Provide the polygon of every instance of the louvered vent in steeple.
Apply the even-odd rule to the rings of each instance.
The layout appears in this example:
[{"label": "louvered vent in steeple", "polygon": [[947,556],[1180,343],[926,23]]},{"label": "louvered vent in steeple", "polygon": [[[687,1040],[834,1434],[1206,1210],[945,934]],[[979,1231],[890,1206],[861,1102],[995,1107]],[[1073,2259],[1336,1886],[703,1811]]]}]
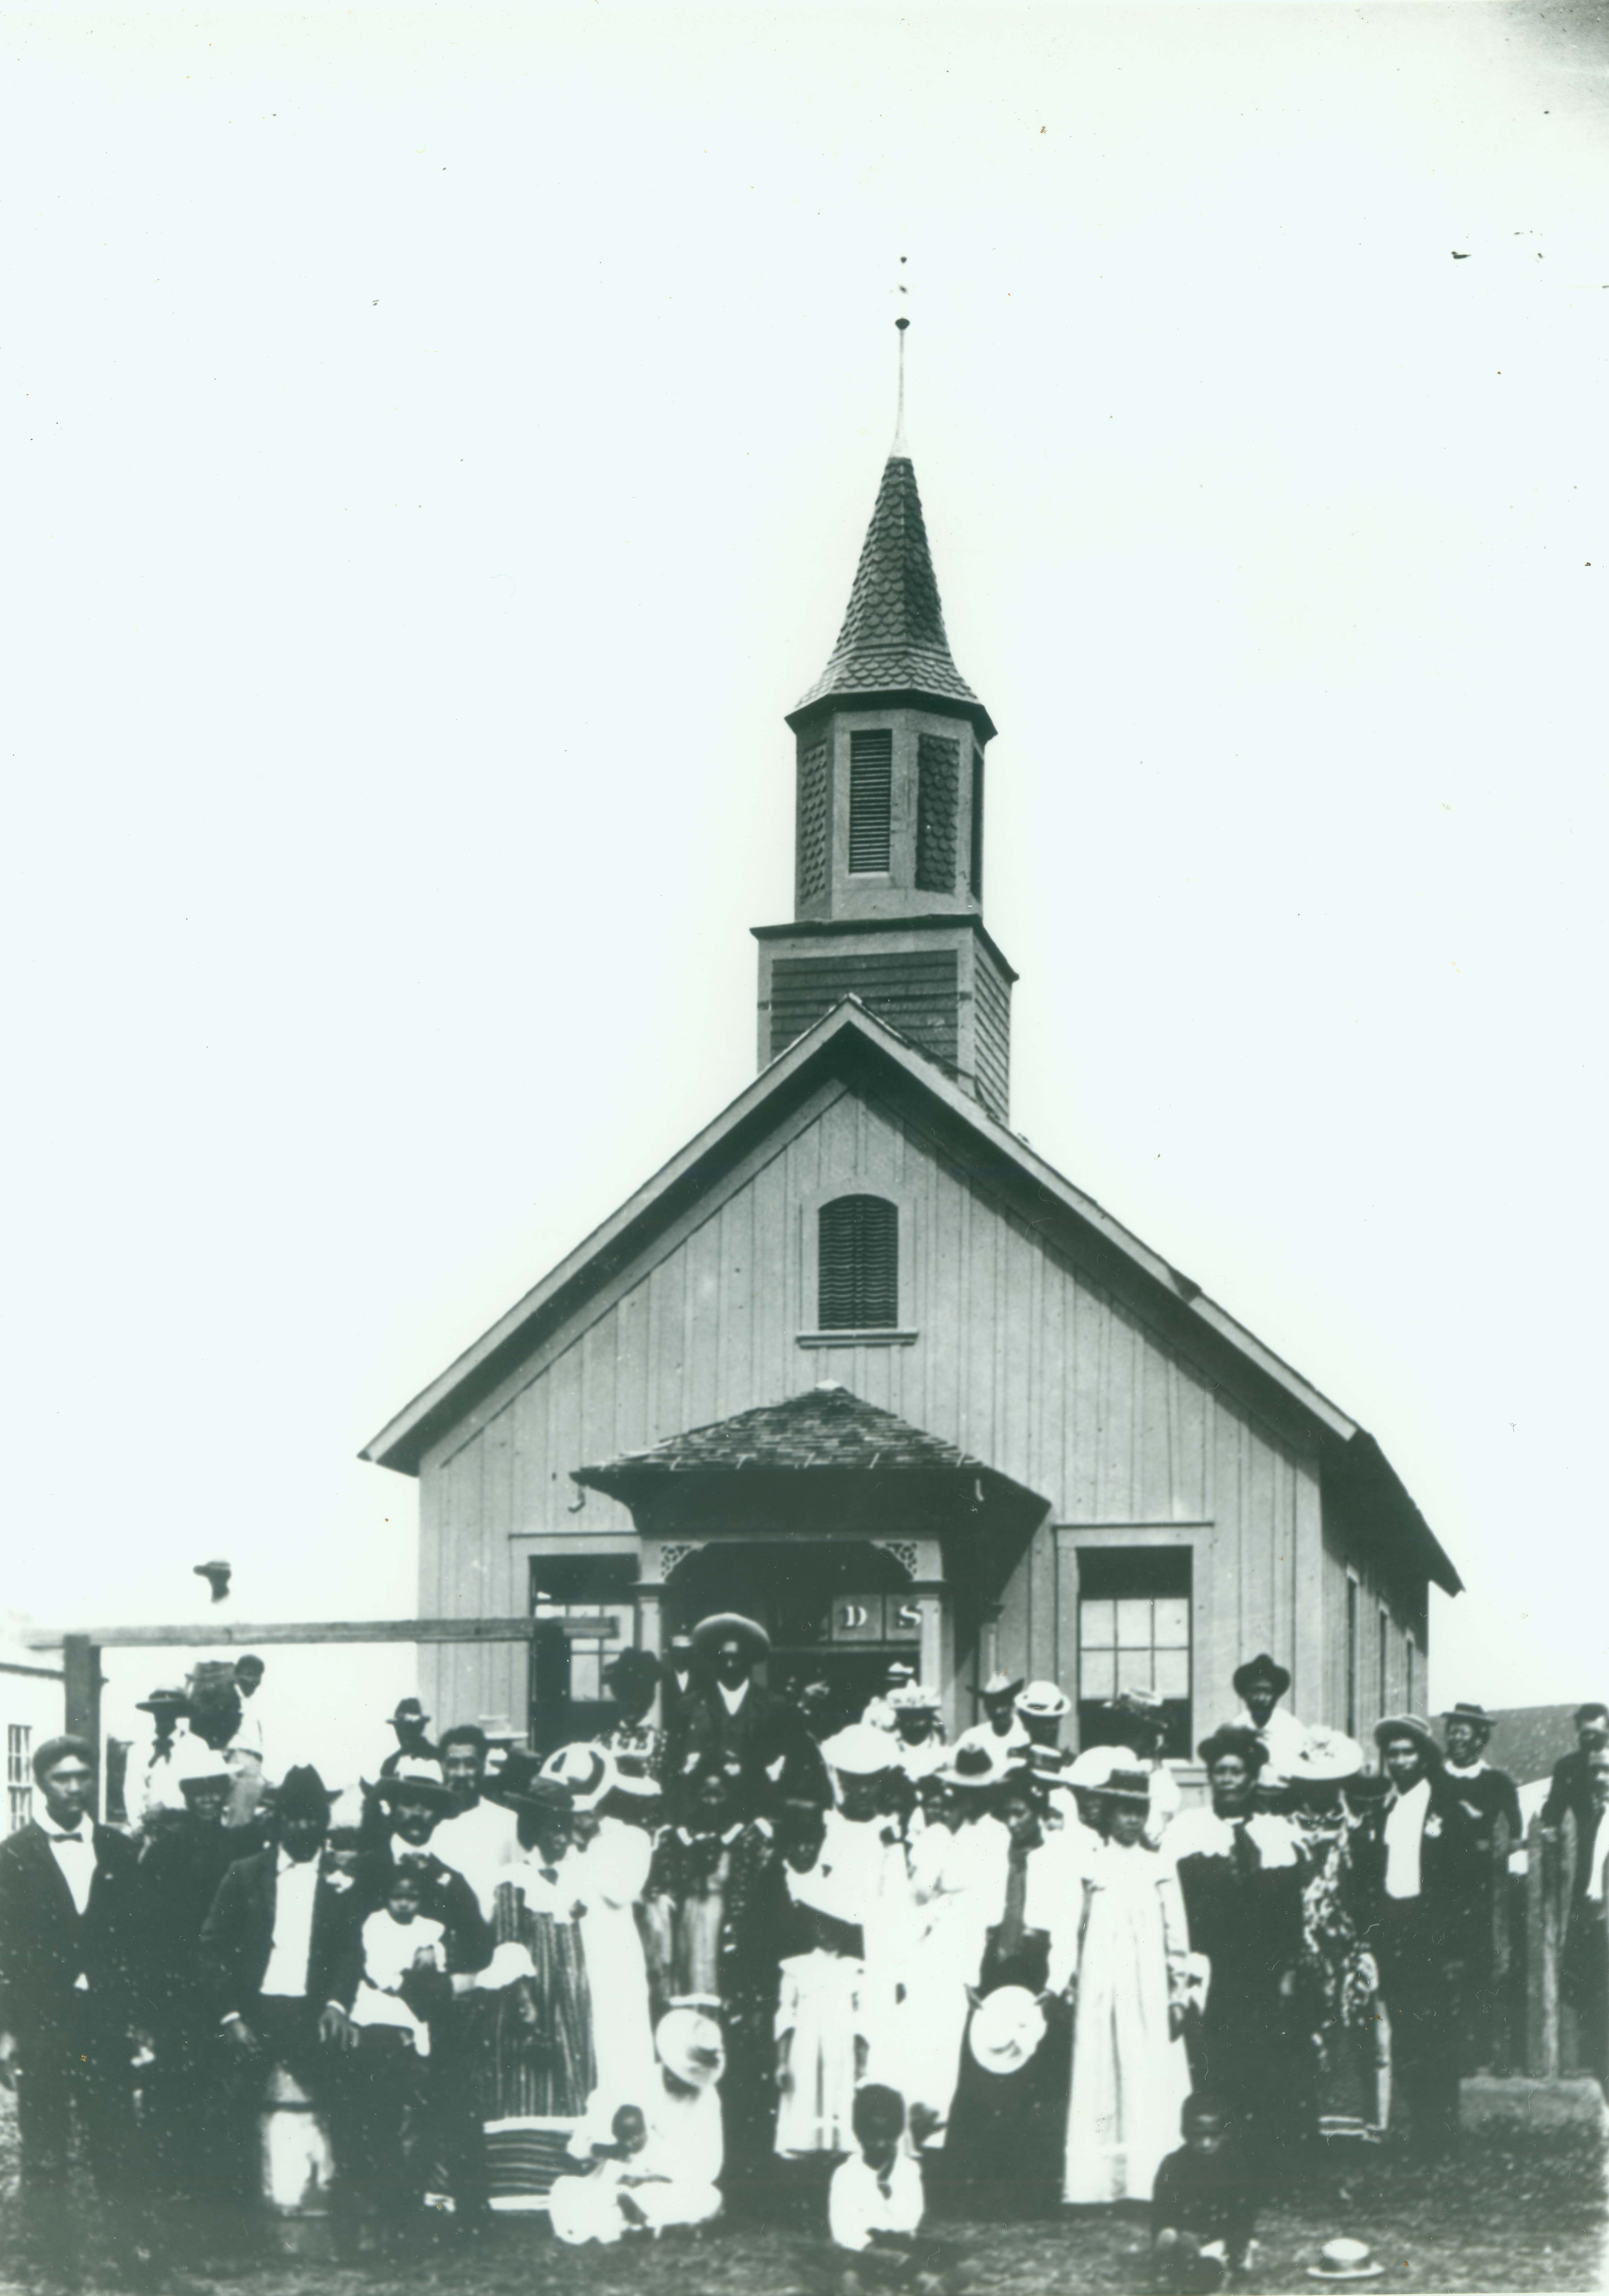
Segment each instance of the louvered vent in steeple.
[{"label": "louvered vent in steeple", "polygon": [[852,873],[887,873],[891,865],[892,795],[892,734],[889,729],[853,733],[850,746],[849,867]]}]

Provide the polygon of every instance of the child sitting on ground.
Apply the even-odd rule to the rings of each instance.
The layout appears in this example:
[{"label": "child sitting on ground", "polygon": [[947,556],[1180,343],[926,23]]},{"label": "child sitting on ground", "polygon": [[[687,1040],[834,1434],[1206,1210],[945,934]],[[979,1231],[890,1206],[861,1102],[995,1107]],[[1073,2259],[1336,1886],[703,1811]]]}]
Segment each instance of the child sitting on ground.
[{"label": "child sitting on ground", "polygon": [[392,2029],[423,2057],[430,2053],[429,2024],[412,2009],[402,1993],[406,1980],[417,1971],[443,1969],[444,1925],[439,1921],[421,1915],[422,1890],[418,1874],[402,1863],[391,1876],[385,1905],[365,1917],[362,1930],[364,1973],[352,2009],[352,2023],[361,2028]]},{"label": "child sitting on ground", "polygon": [[921,2165],[907,2139],[906,2103],[899,2092],[879,2083],[862,2083],[855,2091],[851,2112],[852,2130],[858,2147],[833,2172],[828,2194],[829,2231],[844,2265],[838,2284],[841,2296],[858,2296],[866,2287],[910,2289],[919,2296],[956,2296],[971,2284],[974,2268],[954,2245],[919,2237],[925,2205]]},{"label": "child sitting on ground", "polygon": [[642,2160],[649,2143],[644,2113],[636,2104],[623,2104],[612,2115],[610,2141],[591,2144],[589,2164],[579,2173],[562,2176],[554,2185],[550,2197],[550,2219],[554,2234],[568,2244],[617,2243],[628,2230],[645,2229],[651,2221],[636,2188],[649,2183],[669,2181],[643,2169]]},{"label": "child sitting on ground", "polygon": [[1256,2205],[1254,2186],[1230,2111],[1211,2097],[1195,2092],[1186,2099],[1181,2112],[1182,2146],[1164,2158],[1156,2173],[1152,2204],[1153,2258],[1160,2281],[1168,2288],[1209,2292],[1244,2269],[1252,2249]]}]

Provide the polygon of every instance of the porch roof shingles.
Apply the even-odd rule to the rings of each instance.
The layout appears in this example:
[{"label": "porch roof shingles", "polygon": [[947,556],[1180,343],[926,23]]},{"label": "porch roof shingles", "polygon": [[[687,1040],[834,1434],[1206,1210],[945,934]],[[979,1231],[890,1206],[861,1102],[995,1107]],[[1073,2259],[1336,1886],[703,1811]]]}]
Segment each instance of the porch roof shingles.
[{"label": "porch roof shingles", "polygon": [[776,1404],[761,1406],[710,1424],[680,1433],[643,1451],[629,1453],[603,1465],[573,1470],[577,1482],[606,1490],[620,1481],[694,1472],[720,1473],[816,1470],[992,1473],[985,1463],[880,1407],[868,1404],[838,1383],[825,1383]]}]

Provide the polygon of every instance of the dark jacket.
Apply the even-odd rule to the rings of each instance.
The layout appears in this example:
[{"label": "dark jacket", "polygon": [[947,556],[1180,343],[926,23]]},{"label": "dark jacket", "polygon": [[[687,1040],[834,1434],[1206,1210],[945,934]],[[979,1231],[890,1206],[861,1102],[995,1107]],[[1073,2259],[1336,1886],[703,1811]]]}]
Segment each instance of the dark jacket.
[{"label": "dark jacket", "polygon": [[1158,2167],[1153,2185],[1151,2222],[1153,2236],[1167,2228],[1187,2231],[1202,2241],[1223,2241],[1231,2265],[1242,2264],[1252,2236],[1256,2215],[1256,2187],[1246,2158],[1237,2140],[1230,2136],[1217,2154],[1199,2154],[1185,2146],[1168,2155]]},{"label": "dark jacket", "polygon": [[[463,1874],[427,1849],[408,1852],[413,1869],[419,1873],[422,1886],[421,1910],[425,1916],[442,1923],[445,1964],[448,1974],[474,1974],[488,1966],[495,1946],[492,1930],[482,1913],[476,1892]],[[383,1849],[367,1860],[360,1878],[361,1919],[386,1904],[396,1866],[394,1848],[389,1838]]]},{"label": "dark jacket", "polygon": [[1468,1813],[1475,1827],[1479,1847],[1490,1855],[1493,1847],[1498,1819],[1506,1822],[1510,1849],[1523,1846],[1524,1834],[1517,1787],[1513,1777],[1504,1770],[1487,1766],[1472,1777],[1446,1776],[1448,1785]]},{"label": "dark jacket", "polygon": [[178,1824],[152,1840],[141,1856],[137,1872],[137,1894],[144,1949],[144,1979],[154,2012],[161,2015],[185,2015],[200,2005],[196,1962],[202,1931],[226,1870],[251,1849],[235,1831],[203,1824],[188,1814]]},{"label": "dark jacket", "polygon": [[668,1733],[666,1786],[670,1792],[702,1759],[718,1759],[737,1762],[752,1795],[760,1802],[775,1793],[828,1804],[831,1795],[825,1763],[797,1706],[752,1680],[736,1713],[729,1713],[716,1685],[697,1683],[677,1706]]},{"label": "dark jacket", "polygon": [[125,1836],[95,1824],[92,1829],[97,1863],[86,1911],[80,1916],[43,1828],[32,1820],[0,1845],[0,2029],[15,2033],[24,2048],[48,2043],[67,2026],[80,1974],[88,1980],[88,1991],[113,2024],[129,2024],[137,2012],[142,1956],[135,1849]]},{"label": "dark jacket", "polygon": [[[1481,1888],[1490,1861],[1482,1849],[1481,1830],[1460,1802],[1456,1783],[1438,1771],[1431,1773],[1431,1793],[1421,1844],[1419,1898],[1414,1902],[1424,1930],[1441,1934],[1451,1951],[1464,1926],[1473,1895]],[[1373,1944],[1386,1903],[1384,1888],[1387,1862],[1385,1824],[1397,1798],[1391,1794],[1370,1808],[1353,1838],[1352,1858],[1359,1879],[1364,1942]]]},{"label": "dark jacket", "polygon": [[[272,1847],[228,1866],[201,1932],[200,1971],[219,2019],[237,2013],[249,2023],[259,2001],[272,1951],[277,1890],[278,1849]],[[341,1890],[321,1870],[315,1898],[306,1997],[321,2007],[331,2001],[349,2011],[361,1972],[361,1916],[365,1909],[363,1891],[355,1887]]]},{"label": "dark jacket", "polygon": [[1551,1828],[1560,1825],[1566,1810],[1574,1815],[1579,1840],[1592,1825],[1595,1814],[1588,1753],[1579,1748],[1563,1756],[1554,1767],[1549,1790],[1540,1813],[1541,1824]]}]

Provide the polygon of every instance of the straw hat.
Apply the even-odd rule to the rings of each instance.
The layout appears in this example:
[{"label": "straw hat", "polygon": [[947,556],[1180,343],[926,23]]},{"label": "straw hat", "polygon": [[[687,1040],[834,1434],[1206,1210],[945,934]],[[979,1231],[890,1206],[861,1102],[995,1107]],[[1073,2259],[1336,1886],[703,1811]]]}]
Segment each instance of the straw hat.
[{"label": "straw hat", "polygon": [[935,1713],[939,1710],[941,1703],[939,1694],[930,1687],[918,1682],[914,1681],[899,1685],[887,1693],[887,1703],[891,1710]]},{"label": "straw hat", "polygon": [[699,1621],[692,1629],[690,1642],[692,1649],[699,1654],[713,1654],[726,1639],[735,1639],[743,1644],[752,1664],[759,1662],[770,1652],[770,1639],[764,1628],[752,1620],[737,1613],[715,1613]]},{"label": "straw hat", "polygon": [[846,1776],[874,1776],[893,1767],[897,1757],[889,1733],[863,1723],[853,1723],[844,1727],[821,1743],[820,1753],[829,1767]]},{"label": "straw hat", "polygon": [[1365,1757],[1361,1745],[1342,1733],[1319,1725],[1309,1728],[1308,1742],[1288,1766],[1288,1775],[1297,1784],[1329,1784],[1356,1776],[1362,1771]]},{"label": "straw hat", "polygon": [[1028,1718],[1058,1719],[1065,1717],[1071,1710],[1071,1701],[1055,1683],[1046,1680],[1031,1682],[1018,1696],[1015,1702],[1017,1713]]},{"label": "straw hat", "polygon": [[456,1808],[456,1799],[446,1786],[440,1763],[426,1757],[403,1757],[391,1771],[381,1776],[372,1791],[388,1805],[402,1798],[426,1802],[439,1810]]},{"label": "straw hat", "polygon": [[1150,1800],[1150,1782],[1146,1774],[1130,1767],[1112,1767],[1100,1791],[1107,1800],[1148,1808]]},{"label": "straw hat", "polygon": [[1444,1750],[1432,1734],[1429,1725],[1423,1718],[1409,1713],[1383,1718],[1375,1727],[1374,1736],[1376,1746],[1382,1750],[1393,1739],[1408,1739],[1416,1744],[1428,1765],[1439,1770],[1445,1759]]},{"label": "straw hat", "polygon": [[969,2028],[968,2045],[974,2061],[984,2071],[1003,2076],[1015,2071],[1029,2062],[1046,2036],[1045,2016],[1033,1994],[1020,1986],[1005,1986],[988,1995],[974,2012]]},{"label": "straw hat", "polygon": [[661,2020],[653,2038],[656,2053],[666,2070],[688,2087],[702,2090],[716,2085],[725,2070],[724,2043],[719,2025],[711,2018],[689,2006],[670,2009]]},{"label": "straw hat", "polygon": [[1309,2276],[1322,2281],[1358,2281],[1376,2278],[1383,2273],[1383,2267],[1375,2260],[1367,2243],[1352,2238],[1340,2237],[1326,2243],[1321,2250],[1318,2265],[1308,2267]]},{"label": "straw hat", "polygon": [[1006,1758],[995,1746],[974,1741],[954,1748],[948,1762],[932,1774],[937,1782],[957,1789],[989,1790],[1010,1773]]}]

